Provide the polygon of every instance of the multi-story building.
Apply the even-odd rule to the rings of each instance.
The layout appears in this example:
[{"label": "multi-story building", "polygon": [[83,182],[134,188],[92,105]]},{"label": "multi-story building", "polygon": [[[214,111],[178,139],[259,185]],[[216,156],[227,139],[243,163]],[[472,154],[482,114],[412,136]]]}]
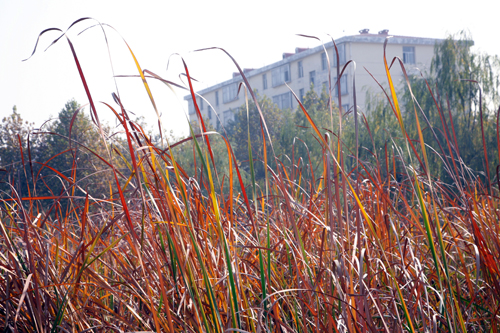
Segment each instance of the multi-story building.
[{"label": "multi-story building", "polygon": [[[371,75],[381,83],[386,82],[386,75],[383,60],[383,44],[388,36],[388,30],[384,30],[372,35],[367,28],[357,35],[341,37],[335,41],[339,55],[339,64],[332,41],[313,48],[296,48],[294,53],[283,53],[282,60],[258,69],[245,69],[244,73],[253,89],[270,98],[282,109],[290,108],[295,109],[298,103],[291,93],[291,88],[301,100],[312,86],[319,94],[324,86],[332,89],[332,96],[338,97],[338,88],[334,84],[339,81],[342,107],[346,111],[353,106],[353,78],[355,74],[357,106],[359,110],[364,111],[367,89],[376,92],[381,90]],[[217,113],[224,125],[233,118],[233,111],[244,104],[244,93],[238,93],[238,87],[242,80],[240,73],[233,73],[234,78],[196,92],[204,98],[196,97],[202,115],[215,127],[218,127]],[[386,51],[388,62],[397,56],[402,60],[408,73],[428,70],[434,53],[435,44],[441,42],[441,39],[399,36],[393,36],[388,41]],[[190,94],[183,99],[188,101],[190,121],[196,121],[196,114],[192,98]],[[403,78],[399,64],[395,63],[391,72],[396,82]],[[337,80],[337,66],[341,69],[350,59],[356,63],[356,70],[353,64],[348,65],[341,78]],[[329,70],[331,75],[331,85],[329,85]]]}]

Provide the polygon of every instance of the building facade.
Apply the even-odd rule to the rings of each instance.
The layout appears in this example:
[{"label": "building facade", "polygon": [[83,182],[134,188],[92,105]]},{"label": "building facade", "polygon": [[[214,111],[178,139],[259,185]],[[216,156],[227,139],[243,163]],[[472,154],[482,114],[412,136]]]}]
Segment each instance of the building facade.
[{"label": "building facade", "polygon": [[[245,69],[244,73],[250,84],[252,89],[257,90],[260,95],[265,95],[282,109],[290,108],[295,109],[298,104],[290,91],[290,88],[301,100],[311,87],[319,94],[324,87],[332,89],[332,95],[337,103],[338,87],[334,85],[339,81],[342,109],[349,110],[353,105],[353,78],[355,74],[357,110],[365,111],[366,91],[379,92],[380,88],[371,75],[381,83],[387,82],[383,58],[383,44],[389,35],[387,29],[372,35],[367,28],[356,35],[343,37],[335,40],[339,55],[339,64],[332,42],[312,48],[296,48],[295,53],[284,53],[282,60],[258,69]],[[234,73],[233,78],[197,92],[203,98],[197,97],[197,103],[203,116],[216,128],[219,124],[215,112],[219,115],[220,120],[224,125],[233,119],[235,110],[245,103],[243,90],[238,94],[238,87],[243,80],[239,73]],[[434,52],[434,46],[443,39],[399,36],[390,36],[386,50],[388,63],[396,56],[402,60],[409,74],[428,71]],[[192,97],[189,95],[184,98],[188,103],[190,121],[194,122],[197,118]],[[398,63],[394,63],[391,73],[395,82],[401,81],[403,75]],[[356,64],[349,64],[339,80],[337,80],[337,66],[341,70],[350,59]],[[331,85],[329,85],[329,72],[331,76]]]}]

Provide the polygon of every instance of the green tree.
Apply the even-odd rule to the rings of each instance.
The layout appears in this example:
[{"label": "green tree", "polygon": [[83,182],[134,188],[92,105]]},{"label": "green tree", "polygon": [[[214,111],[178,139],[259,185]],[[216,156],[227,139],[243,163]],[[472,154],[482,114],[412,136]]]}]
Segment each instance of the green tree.
[{"label": "green tree", "polygon": [[[265,175],[264,164],[260,161],[264,161],[264,145],[261,127],[261,119],[257,107],[253,101],[249,101],[248,106],[248,117],[246,105],[243,105],[234,112],[234,119],[226,126],[227,133],[237,160],[241,163],[241,168],[247,172],[250,172],[248,145],[248,133],[250,133],[250,141],[252,149],[252,156],[254,160],[255,176],[257,180],[264,179]],[[277,156],[286,153],[286,147],[283,146],[284,132],[293,121],[290,110],[281,110],[266,96],[261,97],[257,93],[257,99],[269,133],[269,137],[265,134],[266,147],[268,154],[268,161],[269,165],[273,166],[272,147]]]},{"label": "green tree", "polygon": [[[28,167],[27,160],[27,142],[29,133],[32,131],[34,124],[22,119],[21,115],[17,111],[17,107],[14,105],[12,114],[3,118],[0,127],[0,189],[2,192],[6,191],[10,192],[10,188],[9,183],[13,184],[18,193],[22,195],[25,191],[26,185],[26,178],[25,167]],[[21,154],[21,150],[24,154],[24,165]],[[14,174],[18,181],[13,183]]]},{"label": "green tree", "polygon": [[[436,45],[430,72],[409,77],[411,90],[418,104],[414,104],[409,88],[406,84],[400,93],[404,121],[406,130],[411,139],[418,140],[414,109],[416,107],[423,134],[424,140],[432,149],[428,153],[431,173],[450,185],[458,178],[453,175],[453,161],[467,165],[475,171],[484,174],[486,170],[481,129],[482,119],[488,156],[490,173],[493,173],[498,162],[495,127],[495,112],[499,104],[498,90],[499,86],[500,61],[498,57],[473,52],[471,39],[465,32],[458,35],[450,36],[441,43]],[[385,99],[378,99],[378,103],[372,103],[369,112],[369,122],[377,147],[382,148],[387,142],[391,147],[393,139],[397,146],[401,141],[401,133],[393,112]],[[364,140],[363,145],[371,146],[371,142]],[[480,107],[480,95],[482,99],[482,111]],[[420,153],[420,148],[416,144],[416,148]]]},{"label": "green tree", "polygon": [[[31,133],[33,125],[23,120],[15,108],[10,116],[4,118],[0,127],[0,142],[1,180],[0,187],[2,197],[9,197],[13,195],[12,188],[8,183],[13,184],[20,197],[35,196],[83,196],[88,193],[95,198],[109,197],[110,185],[114,188],[114,178],[109,167],[95,155],[99,155],[119,169],[125,164],[115,155],[111,154],[113,146],[109,146],[108,150],[96,127],[82,111],[77,112],[81,106],[75,101],[71,99],[59,113],[57,118],[35,134]],[[110,127],[103,126],[103,130],[109,142],[121,143],[119,138],[110,139]],[[24,166],[22,161],[18,135],[21,140],[24,156]],[[27,138],[30,133],[30,149],[28,155],[27,146]],[[53,201],[45,201],[49,206]],[[69,140],[71,128],[71,141]]]},{"label": "green tree", "polygon": [[[37,182],[39,194],[54,195],[77,193],[81,195],[87,192],[93,197],[107,197],[109,193],[109,187],[113,182],[110,168],[98,158],[96,154],[116,165],[120,165],[119,160],[108,153],[106,146],[97,128],[81,110],[77,113],[81,107],[74,99],[67,102],[64,108],[60,111],[56,120],[49,125],[47,131],[37,148],[37,161],[40,166],[46,164],[49,168],[44,166],[41,173],[43,182]],[[103,132],[109,134],[110,129],[104,125]],[[75,192],[69,187],[75,182]],[[60,172],[65,178],[51,169],[51,168]]]},{"label": "green tree", "polygon": [[[294,146],[295,152],[295,164],[301,158],[303,163],[308,167],[304,170],[309,173],[309,158],[314,170],[321,172],[322,168],[323,152],[323,148],[317,135],[301,108],[298,106],[294,116],[295,129],[294,134],[295,142]],[[329,133],[332,140],[337,140],[332,134],[338,132],[338,108],[334,103],[330,115],[330,99],[325,86],[318,96],[312,85],[311,88],[304,97],[303,102],[304,107],[315,124],[322,133]],[[332,126],[332,114],[333,116],[333,129]]]}]

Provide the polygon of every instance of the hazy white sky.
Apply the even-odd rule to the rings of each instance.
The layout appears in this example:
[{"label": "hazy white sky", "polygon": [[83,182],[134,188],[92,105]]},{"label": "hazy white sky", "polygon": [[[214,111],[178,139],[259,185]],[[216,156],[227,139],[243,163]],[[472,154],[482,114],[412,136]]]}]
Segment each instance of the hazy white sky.
[{"label": "hazy white sky", "polygon": [[[134,1],[94,0],[80,1],[0,0],[0,118],[10,114],[14,104],[25,119],[32,121],[39,126],[51,116],[55,116],[69,99],[74,98],[83,105],[88,101],[67,41],[63,39],[44,52],[45,48],[60,34],[53,31],[42,36],[37,52],[29,61],[22,62],[33,50],[38,34],[45,29],[55,27],[65,30],[74,21],[83,17],[92,17],[115,28],[120,34],[109,28],[105,28],[116,75],[138,74],[133,61],[120,36],[128,42],[143,69],[148,69],[165,78],[182,84],[179,75],[184,72],[180,56],[186,60],[191,76],[200,81],[194,89],[201,89],[230,78],[235,67],[226,55],[216,50],[192,52],[197,49],[216,46],[224,48],[237,60],[241,67],[257,68],[280,60],[282,52],[293,52],[296,46],[309,47],[319,45],[318,41],[297,36],[296,34],[315,35],[328,42],[328,33],[334,38],[355,34],[364,27],[374,32],[387,28],[391,34],[440,38],[467,28],[475,39],[475,49],[492,54],[500,54],[500,45],[496,28],[498,10],[491,0],[462,1],[375,1],[371,0],[345,1],[318,0],[298,1],[228,1],[224,0],[204,1]],[[102,101],[115,106],[110,93],[116,91],[103,32],[98,26],[77,35],[93,23],[87,20],[72,28],[68,34],[75,48],[95,102]],[[177,90],[175,95],[163,84],[149,80],[165,126],[179,135],[186,133],[185,103],[182,98],[187,93]],[[126,108],[138,115],[143,115],[151,125],[156,123],[155,113],[139,78],[117,78],[118,89]],[[109,110],[100,103],[97,108],[101,118],[111,122],[113,118]]]}]

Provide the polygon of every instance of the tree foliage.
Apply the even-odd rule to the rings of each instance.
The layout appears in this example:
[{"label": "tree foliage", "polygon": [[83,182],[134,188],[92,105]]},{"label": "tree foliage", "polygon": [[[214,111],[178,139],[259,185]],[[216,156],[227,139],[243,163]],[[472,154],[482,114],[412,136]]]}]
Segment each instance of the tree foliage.
[{"label": "tree foliage", "polygon": [[6,183],[0,186],[0,190],[11,190],[10,186],[13,175],[18,179],[17,185],[14,189],[21,192],[21,184],[26,184],[26,174],[24,173],[23,162],[28,148],[27,143],[29,139],[29,135],[33,128],[33,123],[23,120],[21,116],[17,111],[17,107],[14,105],[12,114],[2,119],[2,123],[0,125],[0,179]]},{"label": "tree foliage", "polygon": [[269,138],[261,121],[261,117],[254,101],[249,101],[248,108],[244,104],[234,112],[234,120],[230,121],[226,128],[228,138],[231,143],[235,156],[246,172],[250,172],[249,159],[249,147],[248,142],[249,136],[252,152],[252,156],[254,160],[255,174],[256,179],[262,179],[265,177],[264,164],[264,137],[266,141],[266,148],[268,155],[269,163],[273,166],[272,155],[273,149],[276,155],[283,152],[282,141],[282,137],[283,131],[291,120],[290,114],[289,110],[281,110],[266,96],[261,97],[257,94],[260,108],[267,127]]},{"label": "tree foliage", "polygon": [[21,116],[17,111],[17,107],[14,105],[12,114],[7,117],[4,117],[0,126],[0,164],[4,167],[15,167],[16,162],[21,161],[18,158],[21,147],[26,148],[25,144],[29,133],[30,133],[33,128],[33,123],[23,120]]},{"label": "tree foliage", "polygon": [[[33,125],[23,120],[15,108],[11,115],[3,119],[0,129],[0,160],[3,171],[0,185],[3,197],[15,197],[14,190],[19,197],[40,196],[51,197],[84,196],[88,193],[92,197],[108,197],[112,181],[110,171],[106,164],[101,161],[100,157],[113,162],[116,167],[124,164],[112,153],[113,146],[106,147],[96,127],[80,109],[80,105],[76,101],[70,100],[59,113],[56,119],[48,123],[37,132],[33,134]],[[104,127],[104,133],[109,133],[110,128]],[[22,145],[22,156],[19,141]],[[113,141],[119,144],[119,139]]]},{"label": "tree foliage", "polygon": [[[411,90],[405,84],[400,93],[404,121],[407,132],[411,139],[418,140],[418,132],[415,120],[415,110],[422,128],[423,139],[430,147],[429,161],[431,173],[450,185],[457,180],[450,177],[450,168],[454,168],[453,161],[457,165],[468,165],[467,172],[474,170],[475,174],[486,175],[486,164],[483,151],[487,150],[489,169],[492,176],[498,162],[498,156],[492,153],[497,150],[496,133],[496,110],[499,105],[498,89],[499,85],[500,62],[498,57],[474,52],[471,48],[473,42],[467,34],[463,33],[455,36],[451,36],[436,46],[430,72],[419,75],[411,75],[409,79]],[[401,140],[396,119],[385,98],[376,98],[372,96],[372,103],[369,110],[369,123],[379,152],[385,153],[385,146],[390,153],[393,146],[401,146]],[[370,146],[370,143],[365,141],[363,145]],[[485,140],[483,145],[483,132]],[[420,149],[416,144],[416,150]]]}]

